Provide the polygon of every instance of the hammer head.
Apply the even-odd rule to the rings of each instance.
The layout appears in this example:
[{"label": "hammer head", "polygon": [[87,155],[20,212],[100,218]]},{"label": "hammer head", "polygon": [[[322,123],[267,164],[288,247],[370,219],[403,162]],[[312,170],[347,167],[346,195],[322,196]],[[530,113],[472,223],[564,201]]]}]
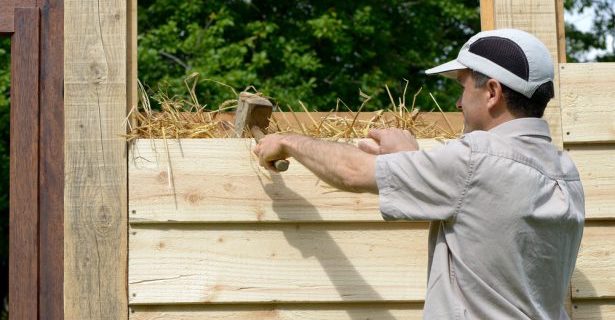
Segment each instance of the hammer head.
[{"label": "hammer head", "polygon": [[238,106],[236,111],[235,126],[235,132],[238,137],[242,137],[247,128],[248,133],[251,127],[256,126],[263,131],[269,126],[269,120],[273,110],[273,106],[269,100],[252,93],[245,92],[241,92],[238,101]]}]

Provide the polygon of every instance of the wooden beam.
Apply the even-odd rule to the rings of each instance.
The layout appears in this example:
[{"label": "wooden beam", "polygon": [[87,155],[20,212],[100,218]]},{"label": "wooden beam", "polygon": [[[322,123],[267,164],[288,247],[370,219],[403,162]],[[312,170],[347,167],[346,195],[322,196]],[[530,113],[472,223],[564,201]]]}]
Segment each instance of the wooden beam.
[{"label": "wooden beam", "polygon": [[[131,223],[175,222],[179,223],[194,222],[321,221],[382,221],[378,206],[378,196],[371,194],[360,194],[340,191],[325,184],[294,159],[288,171],[280,175],[273,175],[258,167],[258,161],[251,152],[253,139],[183,139],[181,140],[138,140],[130,147],[129,166],[129,207]],[[418,140],[421,148],[428,149],[442,143],[435,140]]]},{"label": "wooden beam", "polygon": [[9,305],[10,319],[38,319],[38,297],[39,239],[38,235],[39,219],[38,195],[39,191],[38,179],[39,143],[39,96],[38,92],[39,74],[39,29],[40,17],[38,8],[17,8],[15,12],[15,31],[11,40],[11,103],[10,144],[10,217],[9,264]]},{"label": "wooden beam", "polygon": [[481,27],[481,31],[491,30],[495,29],[495,19],[494,0],[480,0],[480,9]]},{"label": "wooden beam", "polygon": [[561,118],[559,88],[559,78],[557,65],[558,59],[558,43],[556,2],[559,0],[497,0],[494,5],[495,17],[495,28],[514,28],[521,29],[533,34],[541,40],[547,47],[551,53],[555,68],[555,77],[554,82],[555,92],[555,96],[549,103],[545,112],[544,118],[549,122],[553,143],[563,149],[563,142],[561,124]]},{"label": "wooden beam", "polygon": [[[138,50],[137,37],[138,31],[137,24],[138,20],[137,13],[137,0],[127,0],[127,51],[126,55],[127,59],[127,110],[128,114],[132,109],[136,110],[138,102],[138,91],[137,87],[138,75],[138,55],[137,57]],[[136,117],[131,116],[129,120],[132,127],[136,125]]]},{"label": "wooden beam", "polygon": [[566,39],[565,35],[564,4],[564,0],[557,0],[556,4],[556,8],[557,14],[556,12],[557,33],[558,55],[558,63],[566,63]]},{"label": "wooden beam", "polygon": [[126,41],[127,37],[126,2],[107,0],[65,0],[64,5],[64,73],[65,145],[64,262],[64,313],[66,319],[126,319],[128,314],[127,305],[127,217],[127,185],[126,150],[124,121],[126,114]]},{"label": "wooden beam", "polygon": [[40,313],[45,319],[54,320],[64,319],[63,281],[64,277],[64,173],[64,99],[63,91],[64,79],[63,63],[64,59],[63,40],[64,26],[63,5],[63,0],[45,0],[41,5],[41,36],[40,57],[41,61],[40,78],[40,157],[39,165],[40,179],[39,195],[40,217],[40,283],[39,288]]},{"label": "wooden beam", "polygon": [[9,34],[14,32],[14,13],[15,15],[14,8],[15,8],[14,1],[16,0],[0,0],[0,34]]},{"label": "wooden beam", "polygon": [[[376,223],[348,223],[330,224],[312,223],[290,224],[225,224],[141,225],[132,227],[130,235],[129,289],[131,304],[160,304],[274,302],[347,302],[392,301],[423,302],[426,285],[428,223],[382,222]],[[374,319],[390,319],[386,312]]]},{"label": "wooden beam", "polygon": [[309,320],[346,320],[369,319],[384,319],[423,320],[422,313],[423,304],[419,303],[337,303],[317,304],[312,303],[308,304],[297,304],[217,305],[147,306],[131,306],[131,320],[157,320],[161,319],[172,320],[200,320],[204,319],[213,320],[290,320],[294,319]]},{"label": "wooden beam", "polygon": [[568,63],[560,65],[561,79],[560,83],[562,104],[562,120],[564,135],[564,142],[568,144],[575,143],[615,143],[615,63],[600,62],[602,63]]}]

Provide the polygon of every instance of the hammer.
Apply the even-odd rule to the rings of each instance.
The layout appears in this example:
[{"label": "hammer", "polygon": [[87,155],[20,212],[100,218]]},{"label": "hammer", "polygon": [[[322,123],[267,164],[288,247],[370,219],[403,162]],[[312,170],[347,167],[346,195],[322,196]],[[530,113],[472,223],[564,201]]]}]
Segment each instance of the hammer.
[{"label": "hammer", "polygon": [[[235,132],[238,137],[242,137],[245,130],[247,128],[258,143],[262,137],[264,137],[263,129],[267,128],[269,124],[269,120],[272,114],[273,107],[270,101],[258,95],[246,92],[241,92],[239,96],[235,122]],[[281,172],[287,170],[289,165],[289,160],[276,160],[273,164],[276,169]]]}]

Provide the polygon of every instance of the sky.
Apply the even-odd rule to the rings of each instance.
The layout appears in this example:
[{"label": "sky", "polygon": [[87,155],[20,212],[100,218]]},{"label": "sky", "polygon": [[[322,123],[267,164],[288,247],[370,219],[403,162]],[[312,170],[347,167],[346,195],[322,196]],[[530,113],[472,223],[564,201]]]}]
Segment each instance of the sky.
[{"label": "sky", "polygon": [[[585,10],[579,14],[571,14],[565,11],[564,21],[574,24],[576,28],[582,31],[590,31],[591,27],[594,16],[594,12],[590,9],[591,10]],[[588,53],[586,57],[587,61],[593,61],[597,55],[608,52],[613,53],[613,42],[614,40],[612,36],[607,36],[607,46],[608,50],[594,50]],[[613,1],[613,5],[615,5],[615,1]]]}]

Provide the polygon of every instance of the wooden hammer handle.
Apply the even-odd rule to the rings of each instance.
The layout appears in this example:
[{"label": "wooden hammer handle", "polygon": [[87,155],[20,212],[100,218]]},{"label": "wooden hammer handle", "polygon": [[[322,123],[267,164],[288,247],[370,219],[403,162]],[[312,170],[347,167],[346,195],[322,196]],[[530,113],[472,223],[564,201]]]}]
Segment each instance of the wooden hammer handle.
[{"label": "wooden hammer handle", "polygon": [[[273,161],[273,164],[277,171],[282,172],[287,170],[289,166],[289,161],[284,159],[282,160],[277,160]],[[253,126],[249,129],[252,135],[255,139],[257,143],[265,136],[264,134],[258,126]]]}]

